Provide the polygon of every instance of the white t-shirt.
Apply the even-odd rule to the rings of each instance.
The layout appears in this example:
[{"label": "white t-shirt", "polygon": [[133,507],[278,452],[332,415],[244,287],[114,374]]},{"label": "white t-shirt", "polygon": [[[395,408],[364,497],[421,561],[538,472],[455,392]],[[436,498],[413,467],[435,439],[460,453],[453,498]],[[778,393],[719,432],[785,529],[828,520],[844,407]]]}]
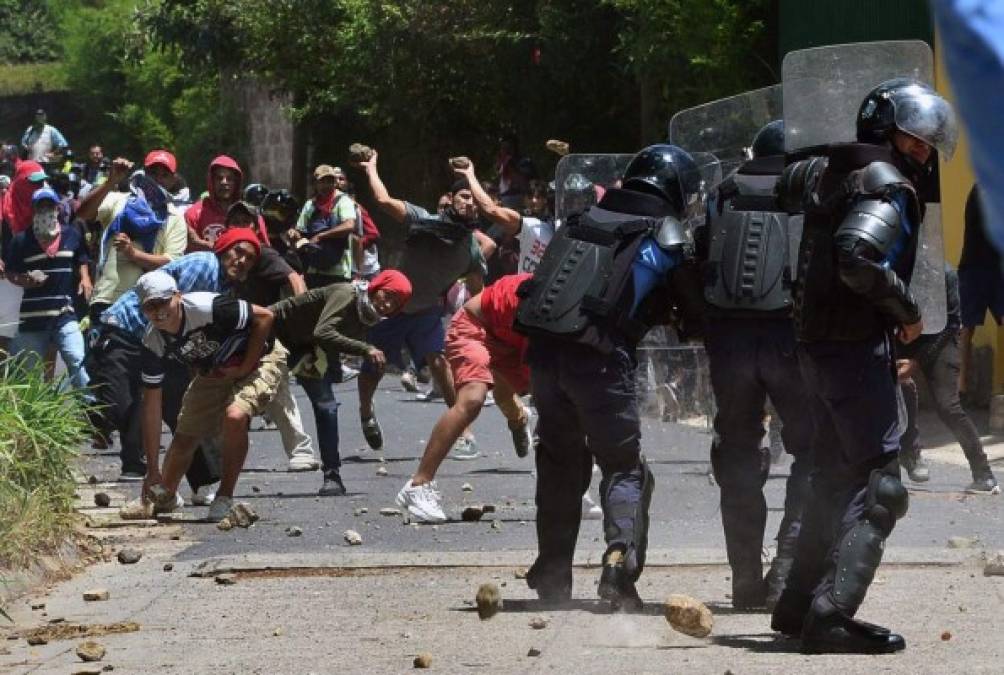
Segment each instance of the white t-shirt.
[{"label": "white t-shirt", "polygon": [[517,273],[533,273],[539,264],[542,257],[555,232],[555,223],[551,220],[542,220],[527,216],[522,218],[520,231],[518,235],[520,247],[519,259]]}]

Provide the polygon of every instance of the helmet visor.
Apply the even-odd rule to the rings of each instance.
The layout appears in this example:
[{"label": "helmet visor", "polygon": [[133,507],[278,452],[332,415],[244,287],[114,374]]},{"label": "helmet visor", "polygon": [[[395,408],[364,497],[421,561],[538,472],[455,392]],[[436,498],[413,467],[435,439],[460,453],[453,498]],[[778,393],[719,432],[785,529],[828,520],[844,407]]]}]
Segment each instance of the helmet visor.
[{"label": "helmet visor", "polygon": [[919,139],[936,149],[944,160],[949,160],[954,153],[958,139],[958,125],[953,108],[945,99],[934,93],[919,93],[912,92],[909,96],[893,97],[895,113],[895,125],[898,129]]}]

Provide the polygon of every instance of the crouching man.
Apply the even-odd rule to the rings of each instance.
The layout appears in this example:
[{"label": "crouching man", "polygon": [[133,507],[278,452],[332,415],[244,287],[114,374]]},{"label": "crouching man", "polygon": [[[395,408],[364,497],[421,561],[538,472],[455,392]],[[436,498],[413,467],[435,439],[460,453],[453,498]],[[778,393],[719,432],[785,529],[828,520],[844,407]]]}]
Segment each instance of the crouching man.
[{"label": "crouching man", "polygon": [[[143,338],[142,370],[143,398],[141,407],[143,442],[148,468],[141,498],[123,508],[122,518],[145,517],[173,510],[178,506],[177,490],[200,441],[220,436],[222,443],[222,476],[218,493],[209,510],[208,521],[221,521],[232,505],[233,492],[248,451],[248,429],[251,418],[260,414],[274,395],[282,378],[287,377],[285,347],[268,342],[274,318],[270,310],[227,295],[206,292],[180,293],[174,277],[160,270],[143,274],[135,286],[141,310],[150,323]],[[166,359],[172,359],[192,368],[195,375],[183,397],[175,434],[166,452],[162,471],[157,468],[162,414],[162,385]]]}]

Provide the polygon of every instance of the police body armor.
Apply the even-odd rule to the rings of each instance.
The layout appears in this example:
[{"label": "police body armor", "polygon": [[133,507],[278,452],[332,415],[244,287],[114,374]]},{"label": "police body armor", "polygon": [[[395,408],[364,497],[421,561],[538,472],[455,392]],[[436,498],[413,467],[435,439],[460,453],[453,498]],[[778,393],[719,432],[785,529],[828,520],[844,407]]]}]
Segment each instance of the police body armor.
[{"label": "police body armor", "polygon": [[532,278],[522,284],[518,292],[520,299],[514,328],[525,335],[546,337],[589,345],[605,353],[624,343],[636,344],[650,328],[646,323],[630,318],[633,295],[633,264],[645,237],[658,231],[661,221],[654,218],[618,213],[595,206],[579,216],[572,216],[566,225],[557,230]]},{"label": "police body armor", "polygon": [[[836,231],[865,196],[881,201],[891,188],[906,189],[909,195],[909,218],[915,228],[919,228],[923,218],[923,208],[912,185],[899,171],[899,162],[889,147],[867,144],[847,143],[811,148],[789,157],[789,161],[812,157],[802,162],[815,177],[807,179],[808,185],[796,178],[794,187],[782,180],[778,190],[782,202],[801,192],[800,206],[805,209],[804,230],[799,251],[799,262],[793,312],[797,336],[800,341],[848,341],[865,339],[891,329],[889,321],[866,299],[842,283],[839,277]],[[903,283],[909,284],[917,252],[918,232],[913,231],[907,246],[893,269]]]},{"label": "police body armor", "polygon": [[784,168],[784,157],[779,155],[754,159],[745,163],[719,187],[717,203],[710,205],[704,277],[704,294],[711,314],[732,317],[757,317],[769,313],[786,316],[791,308],[795,250],[800,234],[800,216],[791,216],[779,207],[773,191]]}]

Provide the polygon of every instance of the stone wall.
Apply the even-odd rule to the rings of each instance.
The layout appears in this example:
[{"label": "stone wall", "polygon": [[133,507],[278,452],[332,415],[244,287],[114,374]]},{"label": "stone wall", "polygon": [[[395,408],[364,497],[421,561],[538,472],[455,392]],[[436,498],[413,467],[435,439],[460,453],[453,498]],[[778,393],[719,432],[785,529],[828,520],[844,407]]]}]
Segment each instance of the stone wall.
[{"label": "stone wall", "polygon": [[244,77],[235,80],[234,94],[238,108],[245,120],[248,146],[243,154],[247,159],[249,181],[262,183],[271,188],[291,188],[292,178],[294,126],[287,113],[289,102],[287,97],[273,94],[268,87],[255,79]]}]

